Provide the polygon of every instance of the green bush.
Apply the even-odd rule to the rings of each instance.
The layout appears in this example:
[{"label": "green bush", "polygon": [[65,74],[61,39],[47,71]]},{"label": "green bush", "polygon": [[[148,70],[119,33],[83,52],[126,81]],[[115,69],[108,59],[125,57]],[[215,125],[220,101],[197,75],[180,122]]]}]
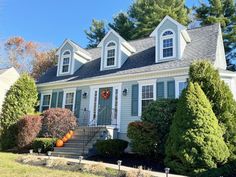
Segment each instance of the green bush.
[{"label": "green bush", "polygon": [[164,146],[166,142],[170,129],[175,112],[176,112],[178,100],[174,99],[162,99],[164,100],[159,100],[152,103],[148,106],[142,114],[141,121],[146,122],[153,124],[155,127],[153,130],[156,132],[150,133],[157,135],[154,140],[156,143],[155,147],[155,151],[157,154],[158,158],[163,158],[165,153]]},{"label": "green bush", "polygon": [[190,82],[187,88],[183,93],[180,99],[178,104],[176,113],[171,126],[169,136],[166,145],[166,152],[165,165],[169,167],[174,171],[181,174],[190,175],[194,173],[202,172],[212,168],[216,168],[226,162],[229,156],[229,151],[224,141],[223,137],[223,133],[220,127],[213,111],[209,101],[204,93],[198,84]]},{"label": "green bush", "polygon": [[3,150],[15,147],[16,145],[17,128],[16,124],[21,117],[25,115],[34,113],[34,108],[37,102],[37,91],[35,83],[33,79],[27,74],[22,74],[21,76],[16,82],[8,91],[2,107],[2,113],[0,117],[0,126],[3,130],[1,138],[1,143]]},{"label": "green bush", "polygon": [[32,146],[32,147],[37,153],[38,148],[41,148],[42,150],[42,152],[52,151],[54,148],[54,144],[55,146],[56,139],[52,138],[37,138],[33,141]]},{"label": "green bush", "polygon": [[128,146],[128,142],[123,140],[117,139],[111,139],[107,140],[101,140],[96,143],[95,146],[98,154],[104,156],[113,157],[117,157],[121,156],[124,152],[124,151],[127,147]]},{"label": "green bush", "polygon": [[131,147],[133,152],[143,155],[148,156],[151,158],[156,158],[157,156],[157,152],[158,136],[155,125],[147,122],[135,121],[137,122],[132,122],[128,125],[128,129],[127,134],[128,138],[130,138],[131,142]]},{"label": "green bush", "polygon": [[202,62],[197,62],[191,65],[189,73],[190,77],[190,81],[195,82],[199,84],[209,100],[211,102],[213,111],[219,121],[219,123],[224,132],[224,139],[228,147],[231,152],[231,159],[236,158],[236,103],[233,97],[231,90],[225,82],[221,80],[218,70],[214,68],[214,66],[208,62],[204,61],[200,61]]}]

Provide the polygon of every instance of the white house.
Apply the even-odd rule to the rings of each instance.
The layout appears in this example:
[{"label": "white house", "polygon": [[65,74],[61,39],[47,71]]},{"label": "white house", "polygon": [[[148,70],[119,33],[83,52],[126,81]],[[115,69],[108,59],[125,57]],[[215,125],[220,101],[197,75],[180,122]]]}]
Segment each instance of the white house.
[{"label": "white house", "polygon": [[14,84],[19,77],[19,75],[17,71],[16,72],[15,68],[11,67],[11,68],[0,69],[0,111],[1,113],[2,105],[4,101],[5,96],[10,87]]}]

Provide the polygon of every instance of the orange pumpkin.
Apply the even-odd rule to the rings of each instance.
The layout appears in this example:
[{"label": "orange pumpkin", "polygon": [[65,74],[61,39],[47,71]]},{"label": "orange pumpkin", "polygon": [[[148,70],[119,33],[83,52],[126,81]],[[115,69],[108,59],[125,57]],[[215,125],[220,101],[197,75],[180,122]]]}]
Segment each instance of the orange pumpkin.
[{"label": "orange pumpkin", "polygon": [[58,139],[56,142],[56,147],[63,147],[64,143],[61,139]]},{"label": "orange pumpkin", "polygon": [[74,133],[71,129],[69,132],[71,136],[74,134]]},{"label": "orange pumpkin", "polygon": [[68,140],[65,135],[62,139],[62,140],[65,144]]},{"label": "orange pumpkin", "polygon": [[67,139],[70,139],[71,137],[70,133],[68,133],[65,135]]}]

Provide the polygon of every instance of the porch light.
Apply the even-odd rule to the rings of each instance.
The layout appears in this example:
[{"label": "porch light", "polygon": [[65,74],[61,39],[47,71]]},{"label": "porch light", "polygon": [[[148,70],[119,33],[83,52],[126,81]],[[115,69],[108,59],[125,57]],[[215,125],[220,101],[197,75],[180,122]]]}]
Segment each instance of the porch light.
[{"label": "porch light", "polygon": [[119,172],[120,170],[120,169],[122,161],[120,160],[117,161],[118,167]]},{"label": "porch light", "polygon": [[125,88],[122,93],[124,95],[122,96],[127,96],[128,92],[128,90],[129,89]]},{"label": "porch light", "polygon": [[83,159],[83,156],[79,156],[79,163],[80,165]]},{"label": "porch light", "polygon": [[168,177],[169,171],[170,173],[170,168],[165,168],[164,171],[165,169],[166,177]]},{"label": "porch light", "polygon": [[82,95],[84,99],[86,99],[88,94],[87,92],[84,92]]}]

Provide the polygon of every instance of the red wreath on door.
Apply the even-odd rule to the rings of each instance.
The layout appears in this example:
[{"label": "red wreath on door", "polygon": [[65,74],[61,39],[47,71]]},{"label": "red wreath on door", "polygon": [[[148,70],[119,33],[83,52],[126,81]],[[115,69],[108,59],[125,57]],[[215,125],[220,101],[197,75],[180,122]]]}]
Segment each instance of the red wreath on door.
[{"label": "red wreath on door", "polygon": [[110,90],[108,89],[104,89],[103,91],[102,89],[101,96],[102,98],[106,100],[110,97]]}]

